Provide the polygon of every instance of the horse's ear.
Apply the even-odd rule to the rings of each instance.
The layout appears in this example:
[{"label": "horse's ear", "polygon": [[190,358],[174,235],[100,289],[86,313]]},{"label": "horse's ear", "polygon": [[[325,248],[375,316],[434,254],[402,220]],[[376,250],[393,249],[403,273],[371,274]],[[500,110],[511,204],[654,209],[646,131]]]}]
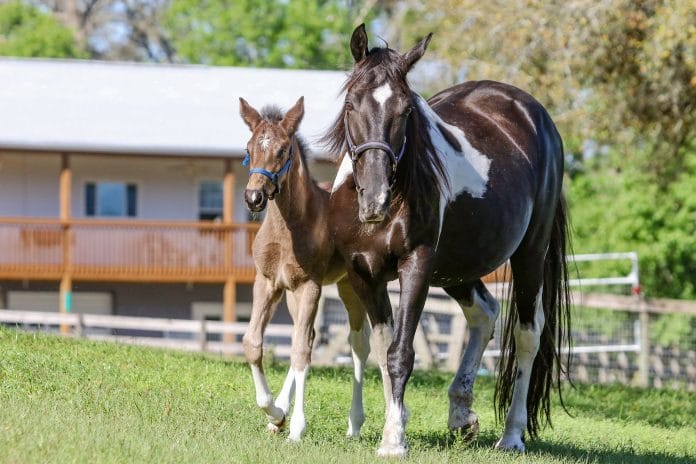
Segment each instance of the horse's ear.
[{"label": "horse's ear", "polygon": [[415,47],[408,52],[403,55],[403,58],[406,64],[406,71],[408,72],[413,66],[424,54],[431,39],[433,34],[429,33],[426,37],[421,40]]},{"label": "horse's ear", "polygon": [[258,111],[251,106],[247,101],[240,97],[240,114],[242,118],[246,124],[250,129],[253,132],[260,122],[261,122],[262,118]]},{"label": "horse's ear", "polygon": [[293,107],[288,110],[280,123],[280,124],[284,129],[289,136],[294,135],[298,128],[303,118],[304,114],[304,98],[302,95],[298,100]]},{"label": "horse's ear", "polygon": [[368,53],[368,40],[367,35],[365,29],[365,24],[363,23],[356,28],[353,32],[350,45],[351,49],[352,55],[356,63],[360,62]]}]

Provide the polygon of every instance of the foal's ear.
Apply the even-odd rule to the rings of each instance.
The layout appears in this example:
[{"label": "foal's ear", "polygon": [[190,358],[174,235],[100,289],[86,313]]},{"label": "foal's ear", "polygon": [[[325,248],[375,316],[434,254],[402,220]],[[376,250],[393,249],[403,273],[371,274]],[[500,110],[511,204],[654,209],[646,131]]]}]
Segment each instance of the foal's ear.
[{"label": "foal's ear", "polygon": [[353,32],[350,45],[351,49],[352,55],[356,63],[360,62],[368,53],[368,40],[367,35],[365,29],[365,24],[363,23],[356,28]]},{"label": "foal's ear", "polygon": [[240,97],[240,114],[242,118],[246,124],[250,129],[253,132],[260,122],[261,122],[262,118],[258,111],[251,106],[247,101]]},{"label": "foal's ear", "polygon": [[289,136],[294,135],[298,128],[303,118],[304,114],[304,98],[302,95],[298,100],[293,107],[288,110],[280,123],[280,124]]},{"label": "foal's ear", "polygon": [[406,64],[406,71],[408,72],[413,66],[424,54],[431,39],[433,34],[429,33],[426,37],[421,40],[415,47],[408,52],[403,55],[403,58]]}]

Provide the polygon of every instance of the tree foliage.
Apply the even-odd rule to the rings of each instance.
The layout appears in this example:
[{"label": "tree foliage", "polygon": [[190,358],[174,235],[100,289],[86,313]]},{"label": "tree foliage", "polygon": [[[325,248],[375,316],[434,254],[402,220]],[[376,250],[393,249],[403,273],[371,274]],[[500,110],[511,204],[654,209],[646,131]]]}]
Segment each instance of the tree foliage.
[{"label": "tree foliage", "polygon": [[238,1],[222,0],[173,0],[166,17],[166,26],[179,56],[189,62],[219,65],[333,69],[344,67],[350,62],[347,44],[352,28],[352,14],[346,3],[328,0],[295,0],[290,2],[281,0],[242,0]]},{"label": "tree foliage", "polygon": [[[459,80],[491,78],[511,83],[529,91],[550,109],[573,151],[578,152],[580,143],[587,138],[610,145],[623,157],[630,157],[654,174],[653,179],[663,188],[679,173],[690,141],[696,138],[696,9],[691,0],[579,0],[567,2],[533,0],[478,2],[474,0],[408,0],[394,3],[399,6],[400,26],[391,28],[395,35],[389,39],[399,44],[431,31],[435,32],[430,52],[449,67],[445,77],[449,84]],[[645,154],[642,159],[637,159],[637,153]]]},{"label": "tree foliage", "polygon": [[63,25],[49,14],[44,13],[33,7],[25,4],[18,0],[14,0],[0,5],[0,55],[23,57],[46,57],[61,58],[82,57],[86,55],[79,46],[71,30]]},{"label": "tree foliage", "polygon": [[163,14],[169,4],[169,0],[26,0],[43,9],[50,11],[64,24],[73,30],[81,46],[88,51],[90,57],[97,59],[139,61],[172,61],[174,53],[161,25]]}]

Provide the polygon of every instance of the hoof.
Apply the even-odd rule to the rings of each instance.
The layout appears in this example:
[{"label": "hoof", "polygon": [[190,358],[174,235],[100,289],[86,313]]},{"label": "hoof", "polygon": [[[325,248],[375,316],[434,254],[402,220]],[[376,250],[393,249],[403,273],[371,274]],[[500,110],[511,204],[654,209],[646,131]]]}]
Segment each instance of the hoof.
[{"label": "hoof", "polygon": [[377,456],[385,458],[406,458],[408,453],[406,446],[397,446],[391,447],[381,446],[377,451]]},{"label": "hoof", "polygon": [[504,436],[495,444],[495,448],[506,451],[510,451],[514,452],[525,453],[526,449],[525,445],[521,437],[516,437]]},{"label": "hoof", "polygon": [[266,430],[271,433],[276,434],[277,434],[281,431],[282,431],[285,425],[285,417],[279,422],[276,424],[269,422],[266,427]]},{"label": "hoof", "polygon": [[469,442],[473,440],[477,437],[479,430],[479,423],[478,418],[475,414],[471,413],[466,418],[463,424],[460,425],[450,426],[450,433],[452,437],[456,439],[460,437],[465,442]]}]

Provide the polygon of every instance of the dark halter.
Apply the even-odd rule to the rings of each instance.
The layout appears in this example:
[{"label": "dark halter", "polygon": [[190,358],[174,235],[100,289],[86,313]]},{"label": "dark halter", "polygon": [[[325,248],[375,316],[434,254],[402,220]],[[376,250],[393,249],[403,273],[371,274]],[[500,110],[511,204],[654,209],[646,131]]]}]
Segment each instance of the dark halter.
[{"label": "dark halter", "polygon": [[390,178],[390,189],[396,179],[396,172],[398,164],[404,154],[406,143],[406,136],[405,136],[400,150],[397,156],[389,144],[379,141],[368,141],[356,146],[353,142],[349,129],[348,124],[347,114],[344,115],[345,139],[348,147],[351,160],[353,164],[353,175],[356,188],[360,188],[355,175],[355,166],[361,154],[370,149],[378,149],[387,153],[390,159],[392,170],[392,174]]},{"label": "dark halter", "polygon": [[[249,177],[253,174],[260,174],[270,179],[274,186],[275,190],[269,195],[269,199],[273,199],[276,194],[280,193],[281,189],[279,182],[281,176],[289,170],[292,164],[294,143],[291,143],[289,150],[289,155],[288,159],[281,168],[279,171],[274,172],[261,168],[251,168],[249,172]],[[246,154],[242,162],[242,166],[248,166],[251,160],[250,154],[247,148]]]}]

